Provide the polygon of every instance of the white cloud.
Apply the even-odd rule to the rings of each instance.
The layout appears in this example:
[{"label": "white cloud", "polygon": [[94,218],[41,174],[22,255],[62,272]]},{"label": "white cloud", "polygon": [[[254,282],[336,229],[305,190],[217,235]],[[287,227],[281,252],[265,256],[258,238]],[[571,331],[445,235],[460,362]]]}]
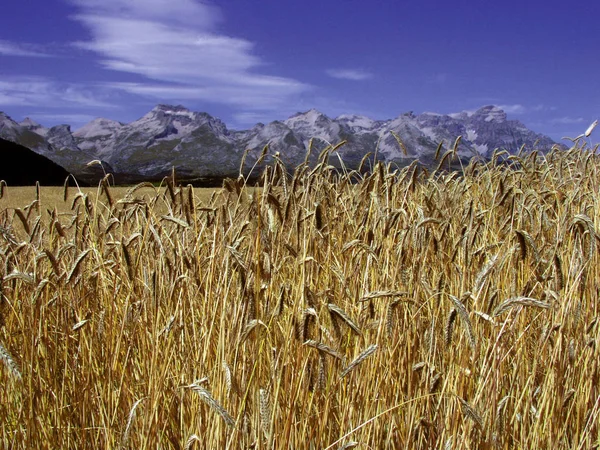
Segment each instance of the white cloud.
[{"label": "white cloud", "polygon": [[239,125],[248,125],[253,126],[258,123],[263,123],[265,124],[277,119],[281,120],[283,117],[276,118],[269,114],[265,114],[260,112],[250,111],[245,111],[233,114],[233,118],[234,122],[232,126],[234,128]]},{"label": "white cloud", "polygon": [[175,102],[197,101],[199,100],[255,110],[269,110],[287,107],[286,101],[295,89],[301,90],[303,85],[294,86],[293,81],[275,77],[262,77],[259,83],[251,84],[257,80],[244,80],[247,82],[236,85],[223,85],[217,84],[210,86],[193,86],[188,84],[158,83],[133,83],[127,82],[109,83],[105,86],[132,94],[144,96],[159,101],[169,100]]},{"label": "white cloud", "polygon": [[0,84],[0,106],[10,105],[11,106],[19,106],[30,105],[31,103],[23,99],[18,96],[14,95],[10,92],[2,92],[2,87]]},{"label": "white cloud", "polygon": [[562,124],[576,124],[581,123],[585,121],[585,119],[581,117],[576,118],[572,117],[564,116],[566,117],[556,118],[551,120],[551,123]]},{"label": "white cloud", "polygon": [[40,51],[35,45],[23,43],[18,43],[4,40],[0,40],[0,55],[12,56],[27,57],[50,57],[51,55]]},{"label": "white cloud", "polygon": [[520,104],[505,104],[497,106],[502,109],[507,113],[512,114],[525,114],[545,112],[555,111],[557,108],[553,106],[548,106],[543,104],[539,104],[532,106],[527,106]]},{"label": "white cloud", "polygon": [[90,31],[92,40],[76,43],[80,47],[94,52],[101,56],[100,63],[107,69],[141,75],[148,80],[134,83],[111,83],[111,87],[162,101],[172,101],[201,100],[259,110],[278,108],[309,89],[308,85],[293,79],[264,74],[257,71],[266,65],[254,52],[254,44],[247,40],[222,34],[216,30],[221,18],[218,8],[206,3],[190,0],[73,0],[81,12],[73,17]]},{"label": "white cloud", "polygon": [[538,104],[529,109],[534,112],[540,112],[555,111],[557,108],[553,106],[547,106],[542,104]]},{"label": "white cloud", "polygon": [[498,105],[498,107],[508,114],[523,114],[527,111],[526,107],[520,104],[511,104],[507,105]]},{"label": "white cloud", "polygon": [[6,78],[0,80],[0,106],[8,105],[13,106],[41,106],[64,107],[94,107],[111,108],[113,105],[100,97],[97,91],[93,93],[88,89],[75,84],[60,83],[41,77],[21,77],[17,78]]},{"label": "white cloud", "polygon": [[447,115],[452,118],[457,119],[455,118],[460,118],[463,114],[467,116],[467,117],[471,117],[476,111],[477,110],[464,110],[460,112],[450,113],[447,114]]},{"label": "white cloud", "polygon": [[326,74],[333,78],[349,80],[354,81],[361,81],[369,79],[374,76],[370,73],[362,70],[352,69],[326,69]]},{"label": "white cloud", "polygon": [[187,0],[72,0],[71,2],[86,12],[102,16],[157,21],[174,25],[182,25],[196,27],[206,31],[213,30],[222,19],[219,9],[205,1]]},{"label": "white cloud", "polygon": [[97,117],[93,115],[83,114],[56,114],[42,113],[32,112],[27,115],[35,118],[35,120],[43,124],[44,122],[57,123],[61,123],[68,124],[72,126],[81,125],[85,124],[95,119]]}]

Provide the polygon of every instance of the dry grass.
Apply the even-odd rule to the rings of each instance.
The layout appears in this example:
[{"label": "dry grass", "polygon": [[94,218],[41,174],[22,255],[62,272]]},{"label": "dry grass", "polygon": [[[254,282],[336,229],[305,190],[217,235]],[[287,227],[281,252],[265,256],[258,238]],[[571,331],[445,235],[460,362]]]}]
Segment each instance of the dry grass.
[{"label": "dry grass", "polygon": [[[39,198],[41,207],[53,209],[56,208],[59,213],[71,213],[71,202],[76,194],[79,190],[88,196],[94,204],[98,196],[100,202],[108,202],[103,195],[102,189],[86,187],[78,189],[73,187],[69,188],[69,198],[67,202],[63,201],[64,195],[64,187],[41,187]],[[6,186],[2,197],[0,197],[0,210],[9,209],[22,208],[30,204],[37,199],[37,191],[35,186],[21,187],[23,186]],[[148,201],[156,195],[157,190],[161,193],[165,192],[165,187],[155,189],[149,186],[145,186],[137,191],[135,197]],[[195,188],[194,193],[198,201],[208,202],[215,189],[209,188]],[[110,187],[110,192],[115,201],[121,200],[132,187],[120,186]]]},{"label": "dry grass", "polygon": [[[71,189],[65,203],[60,190],[41,189],[39,203],[34,188],[23,198],[7,187],[0,205],[1,304],[0,309],[0,440],[3,448],[329,448],[537,448],[589,449],[600,444],[599,293],[598,245],[600,158],[581,148],[569,151],[509,158],[505,164],[471,164],[460,174],[377,165],[371,176],[332,171],[325,152],[317,169],[299,167],[291,179],[277,160],[265,173],[262,190],[248,190],[242,181],[229,181],[209,199],[189,187],[127,192],[104,186],[98,195]],[[441,157],[439,168],[454,156],[452,151]]]}]

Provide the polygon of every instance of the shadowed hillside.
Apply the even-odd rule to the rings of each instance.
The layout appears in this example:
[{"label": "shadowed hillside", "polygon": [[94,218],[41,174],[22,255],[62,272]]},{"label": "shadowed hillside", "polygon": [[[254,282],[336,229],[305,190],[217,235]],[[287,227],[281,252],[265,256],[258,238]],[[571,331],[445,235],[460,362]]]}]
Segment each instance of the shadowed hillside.
[{"label": "shadowed hillside", "polygon": [[42,185],[62,185],[69,174],[65,169],[44,156],[40,155],[25,147],[20,145],[0,138],[0,179],[5,180],[8,185],[16,186],[33,185],[38,181]]}]

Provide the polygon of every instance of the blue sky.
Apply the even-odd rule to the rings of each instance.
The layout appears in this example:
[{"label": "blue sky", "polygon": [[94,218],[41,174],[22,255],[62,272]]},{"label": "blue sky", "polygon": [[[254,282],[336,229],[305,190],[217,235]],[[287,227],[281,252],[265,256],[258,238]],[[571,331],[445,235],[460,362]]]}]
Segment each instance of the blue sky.
[{"label": "blue sky", "polygon": [[216,2],[189,0],[33,0],[5,3],[0,20],[0,109],[19,121],[28,116],[47,126],[69,122],[75,128],[99,116],[127,122],[137,119],[158,103],[182,104],[195,111],[205,111],[225,121],[231,127],[241,129],[259,122],[283,119],[296,112],[316,108],[332,117],[345,113],[363,114],[378,119],[391,119],[406,111],[450,113],[491,104],[502,105],[511,119],[519,119],[529,127],[556,139],[581,134],[600,114],[600,3],[587,1],[529,0],[477,1],[309,0],[224,0]]}]

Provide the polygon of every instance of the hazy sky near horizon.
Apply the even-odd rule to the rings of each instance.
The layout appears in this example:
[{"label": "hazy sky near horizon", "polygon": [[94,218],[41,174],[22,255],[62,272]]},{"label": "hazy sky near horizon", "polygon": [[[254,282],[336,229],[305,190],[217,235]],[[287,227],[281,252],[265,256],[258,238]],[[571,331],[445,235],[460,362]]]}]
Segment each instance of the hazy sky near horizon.
[{"label": "hazy sky near horizon", "polygon": [[504,108],[508,116],[556,139],[581,134],[593,120],[600,118],[599,2],[545,0],[462,1],[324,0],[283,1],[279,0],[223,0],[219,2],[188,0],[33,0],[6,3],[0,16],[0,109],[18,121],[28,116],[47,126],[68,122],[75,128],[99,116],[127,122],[137,119],[158,103],[178,104],[219,117],[231,127],[240,129],[315,108],[332,117],[347,113],[362,114],[377,119],[391,119],[407,111],[449,113],[495,104]]}]

